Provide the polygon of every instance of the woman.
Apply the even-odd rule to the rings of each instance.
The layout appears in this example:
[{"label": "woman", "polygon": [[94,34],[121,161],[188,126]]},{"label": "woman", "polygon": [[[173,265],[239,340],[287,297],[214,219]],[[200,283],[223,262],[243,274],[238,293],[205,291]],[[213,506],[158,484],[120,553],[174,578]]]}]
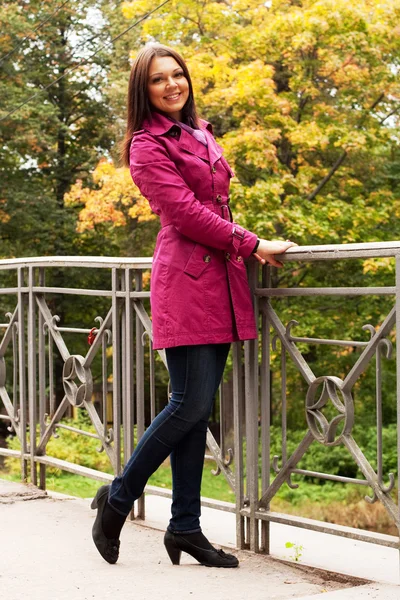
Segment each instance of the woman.
[{"label": "woman", "polygon": [[213,547],[200,530],[200,491],[206,440],[207,424],[215,395],[220,383],[231,342],[258,337],[244,261],[253,254],[261,262],[281,266],[273,256],[296,244],[263,240],[232,222],[229,204],[229,181],[233,174],[212,134],[211,125],[197,117],[191,80],[187,67],[181,56],[168,47],[152,44],[142,49],[134,62],[129,83],[127,132],[124,144],[123,159],[140,191],[148,200],[153,211],[160,216],[161,226],[154,253],[151,283],[151,300],[154,349],[165,348],[172,391],[170,402],[149,426],[122,473],[112,483],[99,488],[91,506],[99,510],[93,527],[93,539],[101,555],[111,564],[118,560],[120,531],[136,499],[140,497],[150,476],[169,455],[173,478],[172,515],[164,540],[172,564],[179,564],[181,552],[186,551],[204,565],[220,567],[237,567],[237,558]]}]

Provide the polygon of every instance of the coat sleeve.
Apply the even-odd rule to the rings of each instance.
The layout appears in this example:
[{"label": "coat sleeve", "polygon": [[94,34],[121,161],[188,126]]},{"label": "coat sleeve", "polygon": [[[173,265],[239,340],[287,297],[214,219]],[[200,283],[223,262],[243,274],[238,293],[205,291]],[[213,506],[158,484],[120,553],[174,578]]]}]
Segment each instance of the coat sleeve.
[{"label": "coat sleeve", "polygon": [[256,235],[234,223],[230,223],[211,211],[198,200],[183,179],[164,146],[149,133],[143,132],[133,138],[130,151],[130,170],[132,178],[142,194],[151,204],[153,208],[157,208],[176,228],[182,234],[200,244],[230,252],[240,253],[245,259],[251,255],[257,241]]}]

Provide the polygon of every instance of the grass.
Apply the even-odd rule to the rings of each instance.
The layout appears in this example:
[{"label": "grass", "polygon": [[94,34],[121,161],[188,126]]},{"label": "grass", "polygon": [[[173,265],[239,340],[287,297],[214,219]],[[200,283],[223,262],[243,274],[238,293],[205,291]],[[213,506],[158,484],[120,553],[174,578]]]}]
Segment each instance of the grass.
[{"label": "grass", "polygon": [[[278,512],[329,522],[392,535],[397,535],[397,530],[383,506],[380,502],[370,505],[365,502],[364,495],[368,490],[354,486],[337,484],[318,485],[303,482],[297,490],[290,490],[284,485],[271,503],[271,510]],[[47,474],[47,489],[58,492],[83,498],[93,497],[100,485],[98,481],[61,471],[58,475]],[[201,496],[234,503],[236,498],[223,475],[216,476],[212,475],[211,470],[216,467],[214,461],[206,461],[203,474]],[[172,489],[172,482],[170,467],[167,460],[152,476],[149,480],[148,484],[168,489]],[[12,475],[4,471],[0,471],[0,478],[15,481],[20,481],[20,477],[16,474]]]},{"label": "grass", "polygon": [[[66,472],[61,472],[60,475],[54,476],[48,474],[46,478],[48,490],[54,491],[83,498],[90,498],[94,496],[99,486],[99,482],[82,476],[76,475]],[[210,472],[216,465],[211,461],[206,461],[204,469],[201,494],[206,497],[231,502],[235,502],[235,497],[227,482],[222,475],[216,477]],[[163,464],[159,468],[151,477],[148,482],[151,485],[168,489],[172,489],[172,481],[171,472],[169,464]],[[20,481],[19,475],[11,475],[6,472],[0,472],[0,478],[15,481]]]}]

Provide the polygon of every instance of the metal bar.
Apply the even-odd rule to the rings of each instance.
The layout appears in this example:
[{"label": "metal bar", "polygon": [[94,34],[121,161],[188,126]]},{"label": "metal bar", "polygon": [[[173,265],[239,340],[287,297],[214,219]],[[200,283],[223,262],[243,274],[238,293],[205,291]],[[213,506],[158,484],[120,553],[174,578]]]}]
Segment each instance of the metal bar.
[{"label": "metal bar", "polygon": [[[44,293],[72,295],[84,296],[107,297],[112,297],[112,292],[107,290],[102,290],[82,288],[68,288],[45,286],[33,286],[33,293]],[[130,295],[131,299],[141,299],[150,297],[150,292],[146,291],[136,292],[132,291]],[[0,288],[0,295],[10,295],[18,293],[18,288]],[[124,297],[126,293],[122,292],[118,292],[116,297]],[[8,325],[6,324],[0,324],[0,328]],[[28,287],[22,290],[24,291],[28,291]]]},{"label": "metal bar", "polygon": [[12,339],[13,331],[13,325],[17,322],[18,312],[18,305],[14,311],[10,319],[10,321],[6,326],[7,328],[4,334],[0,344],[0,356],[4,356],[6,350],[9,344]]},{"label": "metal bar", "polygon": [[[261,311],[261,360],[260,383],[260,409],[261,443],[261,496],[265,493],[270,484],[270,453],[271,405],[272,402],[271,393],[270,352],[270,324],[268,316],[265,311]],[[270,524],[266,521],[261,521],[261,547],[264,553],[270,554]],[[269,288],[271,285],[271,269],[267,264],[262,270],[262,285]]]},{"label": "metal bar", "polygon": [[121,398],[120,375],[120,368],[121,364],[120,357],[120,335],[119,312],[119,302],[115,294],[119,288],[119,273],[114,267],[112,270],[112,289],[113,293],[112,302],[112,334],[113,356],[113,421],[114,443],[115,461],[114,466],[116,475],[120,474],[121,470]]},{"label": "metal bar", "polygon": [[[144,357],[143,334],[145,330],[143,322],[137,310],[135,301],[136,319],[136,405],[137,427],[137,440],[139,441],[143,435],[145,430],[144,385]],[[137,518],[145,519],[145,497],[144,494],[137,500]],[[135,291],[142,291],[142,273],[139,271],[135,271]],[[144,311],[144,307],[142,307],[142,311]]]},{"label": "metal bar", "polygon": [[383,478],[382,457],[382,424],[383,426],[382,417],[382,370],[381,350],[379,345],[376,352],[376,411],[377,433],[377,466],[378,480],[381,484]]},{"label": "metal bar", "polygon": [[156,415],[156,405],[155,407],[156,400],[155,377],[155,358],[153,348],[153,344],[151,340],[149,340],[149,360],[150,364],[149,365],[150,371],[149,376],[150,374],[150,415],[151,420],[152,422]]},{"label": "metal bar", "polygon": [[[366,368],[369,362],[375,353],[380,342],[383,339],[389,334],[391,329],[392,329],[396,319],[396,312],[394,307],[386,318],[377,332],[375,333],[355,364],[350,371],[344,380],[342,390],[345,392],[350,391],[361,374]],[[396,297],[396,303],[397,301],[397,295]]]},{"label": "metal bar", "polygon": [[366,480],[348,477],[322,473],[303,469],[294,468],[289,473],[293,473],[317,478],[339,482],[345,483],[349,483],[366,486],[370,486],[369,482]]},{"label": "metal bar", "polygon": [[68,295],[90,296],[101,297],[112,297],[112,292],[107,290],[102,290],[79,288],[65,288],[61,287],[39,286],[33,286],[33,293],[46,293]]},{"label": "metal bar", "polygon": [[281,322],[278,316],[268,301],[264,301],[261,305],[262,311],[265,311],[282,344],[284,345],[289,355],[304,378],[309,385],[315,380],[315,376],[307,363],[293,342],[290,341],[287,337],[286,329]]},{"label": "metal bar", "polygon": [[[1,288],[0,291],[0,295],[13,295],[17,294],[19,290],[17,286],[16,288]],[[6,326],[9,324],[1,324],[0,327]]]},{"label": "metal bar", "polygon": [[279,471],[272,483],[262,497],[259,503],[259,507],[265,508],[285,481],[301,459],[311,444],[315,440],[312,434],[309,430],[303,439],[296,449]]},{"label": "metal bar", "polygon": [[[99,349],[102,344],[102,339],[106,332],[110,327],[113,321],[113,308],[114,304],[113,303],[105,318],[99,327],[93,343],[90,348],[85,357],[84,364],[85,368],[90,368],[93,361]],[[113,297],[113,302],[117,303],[116,296],[115,294]]]},{"label": "metal bar", "polygon": [[123,439],[123,465],[125,465],[128,459],[126,444],[127,420],[127,401],[126,378],[127,374],[126,361],[126,347],[127,343],[126,320],[126,293],[125,289],[126,281],[126,272],[121,270],[120,277],[120,285],[124,301],[119,301],[120,307],[120,325],[121,361],[120,365],[121,381],[121,417],[122,431],[124,432]]},{"label": "metal bar", "polygon": [[36,329],[36,323],[35,298],[32,290],[34,282],[34,267],[29,267],[28,279],[29,285],[28,310],[28,387],[29,409],[30,454],[31,458],[30,462],[31,466],[31,483],[37,486],[37,470],[35,461],[36,443],[37,409],[36,386],[36,341],[35,337]]},{"label": "metal bar", "polygon": [[[328,534],[340,536],[372,543],[379,545],[398,549],[400,541],[398,537],[372,532],[363,532],[358,529],[333,524],[319,521],[297,516],[272,512],[257,511],[256,515],[258,519],[306,529]],[[244,516],[249,513],[246,508],[241,511]]]},{"label": "metal bar", "polygon": [[397,506],[389,494],[385,493],[381,488],[376,474],[352,436],[343,435],[343,444],[346,446],[365,477],[368,481],[375,494],[382,503],[390,516],[392,518],[398,529],[400,528],[400,520]]},{"label": "metal bar", "polygon": [[[337,260],[347,258],[362,258],[390,256],[397,256],[400,252],[400,241],[383,242],[323,245],[300,246],[290,249],[281,257],[284,262],[301,260],[303,262],[318,260]],[[50,256],[45,257],[38,257],[0,260],[0,269],[10,269],[29,266],[36,267],[67,267],[76,266],[80,268],[121,268],[126,267],[146,270],[151,267],[152,259],[147,257],[125,258],[85,256]]]},{"label": "metal bar", "polygon": [[287,393],[286,370],[286,352],[284,347],[282,345],[281,350],[281,370],[282,374],[281,397],[282,408],[281,409],[282,415],[281,419],[282,433],[282,464],[286,463],[287,457],[287,406],[286,397]]},{"label": "metal bar", "polygon": [[62,337],[55,327],[53,316],[50,311],[47,305],[43,296],[37,294],[36,298],[36,302],[44,318],[44,321],[48,329],[49,333],[52,337],[60,353],[63,360],[65,361],[69,358],[70,354],[66,345]]},{"label": "metal bar", "polygon": [[95,439],[102,440],[102,438],[96,434],[77,428],[69,426],[59,423],[58,423],[54,426],[54,430],[59,428],[74,432],[75,433],[83,435],[87,437],[90,437]]},{"label": "metal bar", "polygon": [[102,367],[102,407],[101,407],[103,422],[103,435],[105,439],[108,434],[107,406],[108,377],[107,370],[107,335],[106,333],[101,336],[101,345]]},{"label": "metal bar", "polygon": [[[88,334],[93,330],[91,329],[78,328],[68,327],[62,327],[54,326],[54,330],[60,332],[77,333]],[[94,333],[97,334],[99,330],[95,330]]]},{"label": "metal bar", "polygon": [[[150,340],[153,341],[152,326],[150,318],[147,314],[142,302],[137,300],[133,305],[137,316],[140,320]],[[166,368],[167,368],[167,363],[166,359],[165,350],[157,350],[160,357]]]},{"label": "metal bar", "polygon": [[207,433],[207,445],[212,455],[213,460],[216,462],[218,467],[223,474],[226,480],[233,491],[235,491],[235,478],[229,466],[225,465],[224,461],[224,457],[221,453],[221,450],[216,441],[210,430],[208,428]]},{"label": "metal bar", "polygon": [[317,338],[299,337],[290,336],[290,341],[294,343],[300,342],[319,345],[332,345],[348,347],[365,347],[370,343],[368,342],[348,340],[324,339]]},{"label": "metal bar", "polygon": [[6,418],[10,420],[12,426],[21,442],[21,435],[18,423],[15,416],[14,409],[13,405],[5,388],[3,386],[0,390],[0,397],[3,402],[5,408],[7,412],[6,416],[1,415],[0,418],[6,419]]},{"label": "metal bar", "polygon": [[[41,439],[46,429],[45,419],[46,409],[46,366],[44,321],[42,313],[38,310],[38,353],[39,403],[39,434]],[[44,490],[46,487],[46,465],[41,464],[39,468],[39,487]],[[40,267],[39,274],[39,281],[40,285],[44,285],[44,269]]]},{"label": "metal bar", "polygon": [[110,461],[112,467],[115,473],[119,472],[121,467],[120,448],[120,434],[115,431],[115,425],[114,428],[114,446],[113,448],[103,435],[103,430],[102,423],[94,406],[91,401],[88,402],[84,401],[84,405],[94,427],[106,453]]},{"label": "metal bar", "polygon": [[[13,397],[12,401],[13,407],[13,415],[14,419],[18,418],[19,410],[18,383],[18,340],[17,338],[18,324],[17,322],[12,325],[12,341],[13,363]],[[20,440],[22,439],[20,435],[19,426],[17,429],[13,426]],[[16,309],[18,315],[18,306]]]},{"label": "metal bar", "polygon": [[268,297],[281,297],[304,296],[350,296],[373,295],[395,295],[397,289],[393,286],[383,287],[352,287],[326,288],[314,287],[310,288],[306,287],[296,288],[274,288],[268,289],[260,288],[256,288],[255,293],[257,296]]},{"label": "metal bar", "polygon": [[117,269],[127,267],[135,269],[141,269],[146,270],[152,267],[152,258],[146,257],[123,258],[107,257],[102,256],[98,257],[94,256],[46,256],[44,257],[28,257],[12,259],[4,259],[0,260],[0,270],[5,269],[9,269],[30,267],[68,267],[91,268],[105,268],[110,269],[115,268]]},{"label": "metal bar", "polygon": [[48,333],[48,341],[49,355],[48,359],[49,379],[49,415],[51,419],[55,412],[55,403],[56,397],[54,383],[54,367],[53,346],[54,342],[52,337],[49,332],[48,327],[46,330]]},{"label": "metal bar", "polygon": [[225,435],[225,421],[224,417],[225,411],[225,401],[224,392],[223,377],[219,387],[219,415],[220,447],[220,456],[222,460],[224,459],[226,454]]},{"label": "metal bar", "polygon": [[244,504],[244,488],[243,465],[243,431],[242,408],[242,372],[241,343],[237,342],[232,345],[233,361],[233,406],[234,428],[234,445],[235,467],[235,482],[236,502],[235,506],[236,520],[236,546],[242,550],[245,546],[244,520],[240,512]]},{"label": "metal bar", "polygon": [[47,424],[46,428],[41,436],[38,444],[36,453],[39,455],[45,454],[46,446],[54,430],[54,426],[63,415],[69,406],[68,398],[65,395],[57,409],[53,415],[50,422]]},{"label": "metal bar", "polygon": [[[397,485],[398,490],[397,493],[397,515],[398,523],[400,523],[400,345],[399,341],[400,335],[400,256],[396,256],[396,298],[395,302],[396,314],[396,375],[397,379],[396,388],[397,420],[397,474],[398,478]],[[399,560],[400,558],[400,544],[399,546]],[[400,536],[400,528],[398,528],[399,534]]]},{"label": "metal bar", "polygon": [[24,294],[21,290],[24,284],[24,273],[23,268],[18,268],[18,345],[19,367],[19,379],[20,417],[19,422],[20,428],[21,450],[21,475],[22,481],[27,481],[27,462],[25,458],[27,451],[27,423],[26,370],[25,347],[25,299]]},{"label": "metal bar", "polygon": [[[259,552],[259,538],[258,523],[255,516],[255,512],[258,507],[258,394],[258,344],[257,340],[251,340],[244,343],[245,357],[245,400],[246,422],[246,468],[247,494],[249,498],[249,523],[250,529],[249,533],[250,549],[255,552]],[[253,287],[256,280],[257,272],[255,268],[258,265],[252,265],[249,275],[250,282],[250,286]],[[257,307],[255,307],[255,314],[258,314]]]}]

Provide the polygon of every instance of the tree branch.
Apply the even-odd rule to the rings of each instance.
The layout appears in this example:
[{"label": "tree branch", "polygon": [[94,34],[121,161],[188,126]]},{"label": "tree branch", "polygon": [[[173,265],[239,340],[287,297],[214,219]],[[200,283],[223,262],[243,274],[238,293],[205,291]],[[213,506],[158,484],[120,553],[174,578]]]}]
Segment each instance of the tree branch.
[{"label": "tree branch", "polygon": [[[332,177],[339,168],[347,156],[348,152],[347,150],[344,150],[342,154],[336,161],[329,172],[322,180],[313,191],[307,198],[307,200],[312,201],[326,184]],[[367,116],[381,101],[386,95],[382,92],[369,108],[365,110],[356,129],[360,129],[365,121]]]}]

